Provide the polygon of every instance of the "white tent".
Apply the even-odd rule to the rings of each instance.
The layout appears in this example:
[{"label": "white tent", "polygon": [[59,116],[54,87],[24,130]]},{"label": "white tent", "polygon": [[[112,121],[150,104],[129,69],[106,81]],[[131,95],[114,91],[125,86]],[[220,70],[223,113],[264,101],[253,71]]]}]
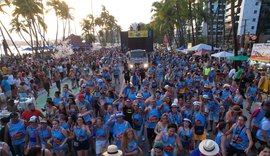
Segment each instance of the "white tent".
[{"label": "white tent", "polygon": [[[209,45],[201,43],[202,44],[199,44],[188,49],[185,50],[190,51],[196,51],[203,50],[207,50],[211,51],[212,49],[213,48]],[[213,49],[215,50],[219,50],[219,48],[214,47]]]},{"label": "white tent", "polygon": [[223,58],[230,57],[234,56],[234,54],[224,51],[220,52],[210,55],[212,56],[210,57]]}]

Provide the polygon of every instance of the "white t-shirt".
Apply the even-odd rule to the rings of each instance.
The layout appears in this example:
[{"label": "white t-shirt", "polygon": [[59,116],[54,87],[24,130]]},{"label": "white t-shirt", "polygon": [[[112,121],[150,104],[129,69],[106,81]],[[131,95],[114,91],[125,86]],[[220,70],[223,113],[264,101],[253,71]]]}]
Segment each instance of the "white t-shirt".
[{"label": "white t-shirt", "polygon": [[10,85],[14,85],[15,83],[14,78],[12,74],[9,74],[8,77],[8,81]]},{"label": "white t-shirt", "polygon": [[228,73],[229,78],[233,78],[236,72],[236,70],[234,68],[230,70],[229,75]]}]

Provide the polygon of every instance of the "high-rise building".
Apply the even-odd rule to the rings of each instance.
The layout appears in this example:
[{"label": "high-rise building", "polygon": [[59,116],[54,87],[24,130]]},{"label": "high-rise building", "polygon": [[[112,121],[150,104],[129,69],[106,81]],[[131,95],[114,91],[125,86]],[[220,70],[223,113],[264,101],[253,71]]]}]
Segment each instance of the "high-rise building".
[{"label": "high-rise building", "polygon": [[[234,11],[235,13],[235,17],[236,29],[238,41],[241,47],[243,47],[244,43],[244,38],[245,34],[253,35],[257,35],[258,37],[256,41],[257,42],[266,42],[270,37],[270,0],[236,0],[235,3],[235,7]],[[233,38],[232,28],[231,11],[231,3],[227,3],[226,7],[225,22],[225,35],[226,43],[230,44],[231,45]]]},{"label": "high-rise building", "polygon": [[257,40],[258,38],[257,42],[263,42],[261,43],[269,42],[270,40],[270,0],[260,0],[261,6],[259,13],[259,17],[257,22],[258,22],[257,26],[256,35],[258,36]]},{"label": "high-rise building", "polygon": [[[223,42],[224,38],[223,36],[224,30],[224,25],[225,13],[226,3],[221,1],[215,1],[212,5],[213,23],[213,45],[217,47],[221,46]],[[210,21],[208,19],[207,23],[205,22],[203,23],[202,30],[202,34],[208,38],[208,41],[211,41],[212,36],[211,33]],[[208,2],[208,8],[210,8],[210,4]],[[210,24],[207,24],[208,23]]]}]

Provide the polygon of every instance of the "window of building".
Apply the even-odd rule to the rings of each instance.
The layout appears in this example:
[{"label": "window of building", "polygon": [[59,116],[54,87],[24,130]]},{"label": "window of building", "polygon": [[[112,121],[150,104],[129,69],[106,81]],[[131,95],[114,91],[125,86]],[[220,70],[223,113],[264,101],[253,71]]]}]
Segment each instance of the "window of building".
[{"label": "window of building", "polygon": [[256,18],[252,18],[254,19],[251,21],[255,22],[256,20]]},{"label": "window of building", "polygon": [[254,10],[254,14],[258,13],[257,12],[257,10]]},{"label": "window of building", "polygon": [[254,26],[252,26],[251,28],[253,31],[254,27]]},{"label": "window of building", "polygon": [[258,5],[259,3],[260,2],[256,2],[255,5]]}]

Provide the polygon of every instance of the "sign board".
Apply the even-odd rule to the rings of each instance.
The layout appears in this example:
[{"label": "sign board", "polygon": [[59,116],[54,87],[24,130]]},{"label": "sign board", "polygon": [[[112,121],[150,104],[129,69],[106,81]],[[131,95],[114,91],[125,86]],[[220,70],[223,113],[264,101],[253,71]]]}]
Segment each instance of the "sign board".
[{"label": "sign board", "polygon": [[265,62],[270,62],[270,43],[256,43],[258,44],[253,44],[253,45],[252,54],[251,52],[250,60]]},{"label": "sign board", "polygon": [[142,30],[144,31],[128,31],[128,38],[147,38],[148,36],[148,31],[146,30]]}]

